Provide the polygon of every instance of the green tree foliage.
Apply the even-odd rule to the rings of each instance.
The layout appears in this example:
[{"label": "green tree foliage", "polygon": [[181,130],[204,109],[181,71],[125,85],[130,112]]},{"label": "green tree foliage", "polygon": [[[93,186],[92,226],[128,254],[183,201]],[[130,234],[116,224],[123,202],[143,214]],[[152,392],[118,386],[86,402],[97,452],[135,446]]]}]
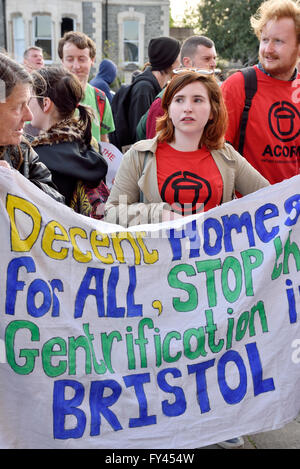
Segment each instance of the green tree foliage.
[{"label": "green tree foliage", "polygon": [[257,61],[258,45],[258,41],[252,30],[250,23],[250,18],[256,11],[262,2],[262,0],[203,0],[194,11],[190,10],[186,12],[184,23],[194,27],[195,33],[205,35],[211,38],[215,43],[218,55],[223,59],[232,60],[236,61],[240,59],[243,64],[252,64]]}]

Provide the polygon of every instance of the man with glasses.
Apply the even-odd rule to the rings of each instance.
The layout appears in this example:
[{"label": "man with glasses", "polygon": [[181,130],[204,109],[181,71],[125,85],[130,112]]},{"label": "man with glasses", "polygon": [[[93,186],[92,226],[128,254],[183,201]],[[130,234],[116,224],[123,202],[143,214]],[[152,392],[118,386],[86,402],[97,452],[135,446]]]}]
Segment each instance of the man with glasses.
[{"label": "man with glasses", "polygon": [[81,104],[89,105],[95,112],[95,118],[92,125],[92,133],[97,141],[109,141],[108,134],[115,130],[110,104],[105,94],[88,83],[91,68],[95,62],[96,52],[96,48],[95,44],[86,34],[79,32],[69,31],[60,39],[58,47],[58,54],[63,64],[68,70],[76,75],[80,81],[85,91],[85,97]]},{"label": "man with glasses", "polygon": [[[199,69],[201,70],[215,72],[217,59],[217,55],[214,43],[212,40],[204,36],[199,36],[195,35],[190,37],[185,40],[181,48],[180,59],[182,67],[186,68]],[[156,131],[156,119],[164,114],[161,107],[161,98],[164,92],[164,88],[151,105],[148,111],[143,115],[138,124],[136,133],[139,141],[146,138],[154,138]]]}]

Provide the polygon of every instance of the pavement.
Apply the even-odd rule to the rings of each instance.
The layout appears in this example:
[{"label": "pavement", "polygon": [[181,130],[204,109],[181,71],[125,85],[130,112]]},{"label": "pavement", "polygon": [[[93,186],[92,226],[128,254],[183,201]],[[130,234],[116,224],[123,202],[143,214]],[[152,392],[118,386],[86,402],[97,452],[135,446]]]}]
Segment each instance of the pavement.
[{"label": "pavement", "polygon": [[[255,434],[248,435],[243,437],[245,442],[244,448],[238,448],[241,449],[300,449],[300,413],[297,418],[293,421],[281,428],[276,430]],[[216,444],[204,447],[203,449],[222,449]]]}]

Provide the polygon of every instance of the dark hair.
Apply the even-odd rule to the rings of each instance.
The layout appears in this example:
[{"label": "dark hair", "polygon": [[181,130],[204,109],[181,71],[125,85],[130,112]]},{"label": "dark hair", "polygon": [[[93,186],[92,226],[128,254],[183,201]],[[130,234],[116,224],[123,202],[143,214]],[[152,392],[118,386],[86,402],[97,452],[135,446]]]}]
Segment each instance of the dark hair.
[{"label": "dark hair", "polygon": [[8,98],[17,84],[25,84],[32,85],[32,78],[31,76],[24,67],[13,60],[10,57],[3,53],[0,53],[0,80],[4,83],[5,89],[5,97]]},{"label": "dark hair", "polygon": [[184,57],[188,57],[192,59],[195,56],[197,49],[198,46],[201,45],[205,47],[210,48],[214,47],[214,42],[209,38],[205,36],[199,36],[195,35],[188,38],[183,42],[181,49],[181,64],[182,62]]},{"label": "dark hair", "polygon": [[80,49],[82,49],[89,48],[90,56],[91,59],[94,59],[96,55],[96,46],[93,40],[91,39],[85,34],[81,32],[77,31],[70,31],[65,33],[63,37],[60,40],[58,46],[58,54],[61,60],[63,59],[63,49],[65,44],[69,42],[74,44],[74,45]]},{"label": "dark hair", "polygon": [[[92,126],[93,112],[87,107],[79,103],[84,97],[84,92],[81,84],[78,78],[62,66],[50,67],[44,67],[33,73],[33,87],[35,96],[47,97],[54,103],[61,119],[62,120],[72,118],[77,107],[79,111],[79,121],[84,133],[83,137],[86,144],[90,143],[92,136]],[[38,99],[39,104],[42,109],[43,106],[42,100]]]},{"label": "dark hair", "polygon": [[169,116],[169,107],[173,99],[174,95],[186,86],[190,84],[198,81],[206,87],[211,105],[212,118],[207,123],[204,129],[199,145],[205,144],[209,150],[219,149],[223,147],[225,142],[225,133],[227,128],[228,116],[220,87],[213,75],[204,75],[191,71],[187,72],[181,73],[173,77],[166,88],[162,98],[161,104],[164,111],[164,115],[157,119],[157,124],[156,129],[158,133],[158,142],[172,142],[174,138],[174,127],[172,121]]}]

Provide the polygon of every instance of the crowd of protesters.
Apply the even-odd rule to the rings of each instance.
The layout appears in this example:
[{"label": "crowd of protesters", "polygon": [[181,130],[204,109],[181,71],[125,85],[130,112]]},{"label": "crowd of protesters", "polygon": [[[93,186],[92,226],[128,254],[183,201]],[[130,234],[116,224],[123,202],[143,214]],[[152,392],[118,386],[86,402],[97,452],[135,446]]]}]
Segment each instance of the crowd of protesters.
[{"label": "crowd of protesters", "polygon": [[[152,38],[148,46],[148,62],[141,71],[133,75],[131,84],[114,92],[111,86],[117,75],[117,67],[111,60],[105,59],[99,64],[99,73],[90,81],[91,70],[95,63],[96,49],[92,39],[80,32],[69,31],[59,42],[58,50],[61,66],[45,66],[42,49],[34,46],[24,51],[24,64],[18,64],[4,52],[0,54],[0,78],[5,86],[5,99],[0,99],[0,166],[17,170],[39,188],[57,201],[75,209],[72,203],[78,186],[103,191],[108,166],[101,153],[101,142],[114,143],[113,135],[117,135],[126,126],[129,144],[119,149],[123,156],[112,187],[103,199],[104,210],[99,218],[108,223],[116,223],[126,227],[144,223],[156,223],[206,211],[223,203],[299,174],[300,148],[300,99],[293,99],[300,77],[297,67],[300,56],[300,5],[294,0],[267,0],[261,4],[256,14],[251,17],[251,26],[259,41],[258,63],[251,67],[255,91],[245,115],[245,104],[248,99],[244,74],[238,70],[222,82],[218,79],[216,46],[211,38],[196,35],[186,39],[182,45],[176,39],[169,37]],[[242,436],[219,444],[229,448],[243,445]],[[181,188],[176,181],[177,174],[184,175],[185,183]],[[114,111],[117,102],[123,109],[119,119]],[[85,215],[93,217],[91,209],[78,210]]]}]

